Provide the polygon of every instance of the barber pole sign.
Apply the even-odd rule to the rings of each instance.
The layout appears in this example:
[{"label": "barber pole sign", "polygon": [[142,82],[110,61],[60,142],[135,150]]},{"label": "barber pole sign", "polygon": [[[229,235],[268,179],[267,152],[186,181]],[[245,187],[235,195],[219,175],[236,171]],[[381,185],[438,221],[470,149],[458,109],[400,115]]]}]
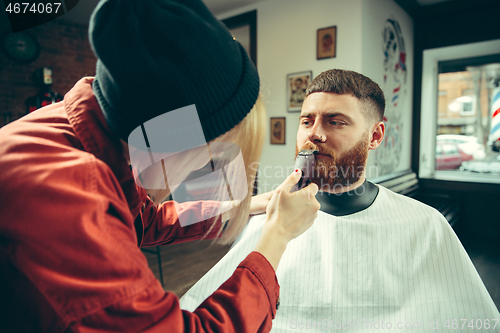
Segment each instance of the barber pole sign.
[{"label": "barber pole sign", "polygon": [[498,140],[500,140],[500,87],[497,87],[493,89],[492,100],[492,114],[493,112],[491,126],[490,139],[493,143]]}]

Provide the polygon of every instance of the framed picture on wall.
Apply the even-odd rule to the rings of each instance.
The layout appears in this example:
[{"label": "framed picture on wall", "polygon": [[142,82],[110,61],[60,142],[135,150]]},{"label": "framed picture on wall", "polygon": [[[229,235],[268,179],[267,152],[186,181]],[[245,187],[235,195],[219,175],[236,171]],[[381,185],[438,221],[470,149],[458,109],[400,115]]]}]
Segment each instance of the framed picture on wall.
[{"label": "framed picture on wall", "polygon": [[286,118],[284,117],[276,117],[274,118],[270,118],[271,123],[270,130],[271,144],[285,144],[285,132]]},{"label": "framed picture on wall", "polygon": [[287,75],[287,108],[288,112],[300,112],[305,96],[307,87],[312,79],[312,71],[303,71],[305,72],[292,73]]},{"label": "framed picture on wall", "polygon": [[336,35],[337,27],[332,25],[331,27],[323,28],[317,30],[317,59],[335,58],[336,54]]}]

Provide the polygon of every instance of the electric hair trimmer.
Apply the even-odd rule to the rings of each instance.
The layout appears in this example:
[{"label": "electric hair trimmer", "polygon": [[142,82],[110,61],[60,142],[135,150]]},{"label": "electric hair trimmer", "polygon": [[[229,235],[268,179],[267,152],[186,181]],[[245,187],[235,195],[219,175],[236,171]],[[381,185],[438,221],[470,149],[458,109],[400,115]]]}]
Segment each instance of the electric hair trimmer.
[{"label": "electric hair trimmer", "polygon": [[315,162],[315,158],[314,154],[318,152],[318,150],[302,149],[296,157],[294,170],[299,168],[302,172],[301,178],[298,183],[292,187],[291,192],[297,191],[305,187],[311,183],[311,179],[313,176]]}]

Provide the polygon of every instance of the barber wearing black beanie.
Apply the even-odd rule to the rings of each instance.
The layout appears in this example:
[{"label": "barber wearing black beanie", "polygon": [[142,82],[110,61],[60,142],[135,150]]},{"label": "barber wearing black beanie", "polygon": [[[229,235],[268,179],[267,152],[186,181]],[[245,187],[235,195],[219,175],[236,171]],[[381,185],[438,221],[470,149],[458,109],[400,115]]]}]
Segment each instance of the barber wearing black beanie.
[{"label": "barber wearing black beanie", "polygon": [[89,30],[90,43],[98,59],[95,80],[93,86],[95,94],[111,129],[119,137],[126,140],[133,129],[148,120],[166,112],[192,104],[196,105],[206,141],[210,141],[231,129],[243,119],[255,103],[259,90],[259,79],[257,71],[243,48],[231,35],[221,22],[214,18],[201,1],[191,0],[175,1],[113,0],[100,2],[91,19]]},{"label": "barber wearing black beanie", "polygon": [[[264,136],[265,112],[259,96],[258,72],[242,47],[199,0],[102,0],[93,13],[89,28],[90,43],[98,59],[95,77],[82,78],[65,96],[64,101],[40,109],[0,129],[0,195],[3,201],[0,207],[0,331],[9,332],[269,332],[279,304],[279,288],[275,271],[288,242],[311,226],[320,207],[314,196],[319,189],[314,183],[300,191],[289,193],[300,177],[300,171],[295,171],[273,192],[250,198]],[[218,238],[223,243],[233,242],[248,220],[248,214],[267,212],[267,220],[257,245],[226,282],[193,313],[181,310],[176,295],[165,291],[150,269],[139,247],[177,243],[205,238]],[[163,182],[159,190],[168,195],[189,173],[211,163],[208,176],[217,173],[225,176],[222,190],[228,198],[180,203],[155,199],[148,189],[155,188],[157,175]],[[214,166],[212,155],[231,157],[228,165]]]}]

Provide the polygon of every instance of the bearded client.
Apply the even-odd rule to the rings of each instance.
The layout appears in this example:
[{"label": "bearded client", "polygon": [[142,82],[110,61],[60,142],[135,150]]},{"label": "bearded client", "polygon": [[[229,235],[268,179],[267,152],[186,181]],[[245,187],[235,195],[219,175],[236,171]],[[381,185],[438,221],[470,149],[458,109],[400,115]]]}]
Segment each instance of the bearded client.
[{"label": "bearded client", "polygon": [[[317,149],[314,181],[321,190],[316,196],[322,207],[313,226],[302,235],[289,243],[277,272],[280,289],[280,304],[271,332],[295,332],[302,329],[312,332],[339,329],[365,332],[411,328],[414,332],[448,332],[454,320],[467,319],[498,320],[500,315],[461,243],[445,219],[438,211],[415,200],[395,193],[383,187],[366,181],[364,170],[369,151],[377,148],[383,140],[385,128],[382,120],[386,101],[379,86],[367,77],[351,71],[331,70],[318,75],[310,85],[302,108],[297,136],[296,154],[302,149]],[[255,247],[265,220],[265,215],[252,218],[243,234],[224,258],[183,296],[180,307],[193,311],[234,272],[239,262]],[[475,329],[466,326],[462,331]]]}]

